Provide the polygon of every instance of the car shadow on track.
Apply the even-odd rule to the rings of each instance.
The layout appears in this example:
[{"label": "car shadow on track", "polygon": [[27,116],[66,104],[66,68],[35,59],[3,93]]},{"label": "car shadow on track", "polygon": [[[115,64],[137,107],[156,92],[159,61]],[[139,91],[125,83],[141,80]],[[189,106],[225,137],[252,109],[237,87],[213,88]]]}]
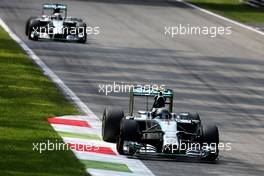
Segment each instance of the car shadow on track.
[{"label": "car shadow on track", "polygon": [[148,160],[149,161],[155,161],[153,162],[157,161],[160,162],[158,161],[171,162],[180,162],[195,163],[212,164],[218,164],[221,162],[218,160],[212,161],[208,161],[200,159],[194,158],[181,157],[173,158],[169,158],[153,156],[131,156],[127,158],[129,158],[138,159],[146,161]]}]

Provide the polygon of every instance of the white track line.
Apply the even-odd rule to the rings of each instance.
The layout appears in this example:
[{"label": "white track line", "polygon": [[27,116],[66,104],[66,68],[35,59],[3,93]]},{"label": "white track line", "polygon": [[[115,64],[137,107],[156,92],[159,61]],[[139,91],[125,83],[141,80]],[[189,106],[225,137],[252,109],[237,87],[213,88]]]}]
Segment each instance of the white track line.
[{"label": "white track line", "polygon": [[138,160],[136,159],[131,158],[124,161],[122,157],[121,156],[119,157],[114,157],[111,155],[96,153],[89,152],[83,153],[76,151],[73,150],[73,151],[78,158],[82,160],[91,160],[92,157],[92,160],[96,161],[100,161],[104,162],[110,160],[111,160],[111,163],[126,164],[133,164],[136,168],[136,166],[138,162]]},{"label": "white track line", "polygon": [[68,125],[56,124],[51,124],[51,126],[56,130],[54,131],[62,132],[66,132],[78,134],[94,134],[100,137],[100,135],[97,135],[101,133],[101,129],[100,132],[98,129],[94,129],[85,127],[73,126]]},{"label": "white track line", "polygon": [[[7,25],[2,19],[0,16],[0,24],[3,28],[10,36],[10,37],[18,43],[34,62],[43,70],[44,74],[50,78],[62,91],[67,97],[68,98],[73,101],[74,104],[90,118],[88,119],[84,119],[86,120],[93,125],[92,127],[96,129],[100,129],[101,127],[99,118],[84,104],[75,94],[69,87],[65,85],[63,81],[42,61],[18,36],[13,32],[10,29]],[[137,164],[132,166],[130,165],[128,166],[135,174],[145,176],[143,175],[154,176],[154,174],[139,160],[138,160]],[[100,175],[112,175],[107,173],[109,171],[99,170],[90,170],[94,172],[90,174],[97,176]]]},{"label": "white track line", "polygon": [[77,116],[79,115],[63,115],[65,116],[51,117],[54,118],[64,119],[77,120],[85,120],[88,118],[85,116],[81,115]]},{"label": "white track line", "polygon": [[114,149],[116,148],[115,144],[102,141],[103,140],[98,140],[88,139],[90,140],[85,139],[81,139],[73,137],[63,137],[63,140],[67,143],[76,143],[86,145],[96,146],[107,147],[111,148],[115,153]]},{"label": "white track line", "polygon": [[205,9],[199,7],[193,4],[187,2],[183,0],[177,0],[175,1],[181,2],[188,6],[203,12],[211,15],[221,19],[229,22],[239,26],[255,32],[261,35],[264,35],[264,32],[258,30],[252,27],[241,23],[231,19],[225,17],[217,14]]}]

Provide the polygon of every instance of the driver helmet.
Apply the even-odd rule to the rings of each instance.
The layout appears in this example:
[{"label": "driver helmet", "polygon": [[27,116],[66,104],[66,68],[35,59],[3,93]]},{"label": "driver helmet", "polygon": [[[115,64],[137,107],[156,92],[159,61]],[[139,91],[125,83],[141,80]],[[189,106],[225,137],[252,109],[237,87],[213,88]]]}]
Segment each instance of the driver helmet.
[{"label": "driver helmet", "polygon": [[158,109],[157,109],[156,113],[156,117],[160,118],[161,119],[171,119],[171,113],[167,110],[169,109],[164,108],[160,108]]},{"label": "driver helmet", "polygon": [[60,8],[55,8],[53,12],[53,14],[58,13],[60,13]]},{"label": "driver helmet", "polygon": [[156,96],[155,95],[153,107],[156,108],[161,108],[165,107],[166,100],[162,93],[163,92],[159,92],[159,94],[160,95]]},{"label": "driver helmet", "polygon": [[53,16],[54,19],[57,20],[62,20],[62,15],[59,13],[54,13]]}]

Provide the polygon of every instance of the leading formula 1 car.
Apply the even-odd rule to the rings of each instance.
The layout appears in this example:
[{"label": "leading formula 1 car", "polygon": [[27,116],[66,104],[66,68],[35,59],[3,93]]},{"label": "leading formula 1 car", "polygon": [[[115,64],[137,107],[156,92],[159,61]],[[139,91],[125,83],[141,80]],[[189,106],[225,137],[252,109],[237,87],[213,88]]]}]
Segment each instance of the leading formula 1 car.
[{"label": "leading formula 1 car", "polygon": [[75,18],[67,16],[67,6],[62,4],[57,4],[47,3],[42,5],[42,13],[41,17],[33,17],[29,18],[27,22],[26,21],[25,33],[30,40],[37,40],[41,39],[52,40],[59,40],[72,41],[82,43],[86,43],[87,37],[86,29],[87,25],[83,20],[79,18]]},{"label": "leading formula 1 car", "polygon": [[[191,113],[187,112],[177,113],[172,113],[173,103],[173,91],[169,89],[163,90],[146,90],[136,86],[130,93],[129,115],[125,116],[123,110],[115,108],[105,109],[102,119],[102,136],[104,141],[109,142],[116,143],[116,147],[119,154],[123,155],[144,156],[160,156],[173,158],[181,156],[201,159],[211,161],[218,159],[218,154],[219,134],[217,126],[203,124],[198,113]],[[147,97],[147,106],[145,111],[138,111],[138,114],[134,114],[134,109],[136,105],[134,101],[135,97]],[[148,108],[148,101],[149,97],[154,97],[154,103],[150,110]],[[142,105],[137,107],[143,107]]]}]

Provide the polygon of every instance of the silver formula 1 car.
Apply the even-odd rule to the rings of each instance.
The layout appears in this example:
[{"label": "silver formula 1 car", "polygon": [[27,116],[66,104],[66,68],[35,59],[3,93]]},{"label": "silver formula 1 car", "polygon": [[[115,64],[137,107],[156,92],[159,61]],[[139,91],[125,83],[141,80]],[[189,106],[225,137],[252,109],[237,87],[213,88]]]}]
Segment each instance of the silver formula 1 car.
[{"label": "silver formula 1 car", "polygon": [[[123,111],[115,108],[105,109],[102,119],[102,136],[104,141],[109,142],[116,143],[117,150],[121,155],[146,156],[159,156],[173,158],[182,156],[202,159],[210,161],[215,161],[218,157],[219,134],[218,129],[215,125],[209,125],[203,124],[198,113],[191,113],[187,112],[177,113],[172,113],[173,103],[173,91],[169,89],[160,91],[158,90],[148,90],[135,87],[130,93],[130,99],[129,112],[128,116],[125,116]],[[141,105],[135,104],[135,97],[145,97],[147,101],[146,106],[146,110],[140,111],[136,114],[133,112],[136,107],[143,108],[142,103]],[[152,107],[148,108],[148,104],[149,97],[154,97],[154,102]]]},{"label": "silver formula 1 car", "polygon": [[72,41],[81,43],[85,43],[87,39],[87,35],[86,30],[87,27],[83,20],[79,18],[75,18],[67,16],[67,6],[62,4],[56,4],[46,3],[48,4],[43,4],[42,9],[42,13],[41,17],[33,17],[29,18],[27,22],[26,21],[25,33],[28,37],[31,40],[35,40],[35,41],[40,39],[53,40],[57,40]]}]

